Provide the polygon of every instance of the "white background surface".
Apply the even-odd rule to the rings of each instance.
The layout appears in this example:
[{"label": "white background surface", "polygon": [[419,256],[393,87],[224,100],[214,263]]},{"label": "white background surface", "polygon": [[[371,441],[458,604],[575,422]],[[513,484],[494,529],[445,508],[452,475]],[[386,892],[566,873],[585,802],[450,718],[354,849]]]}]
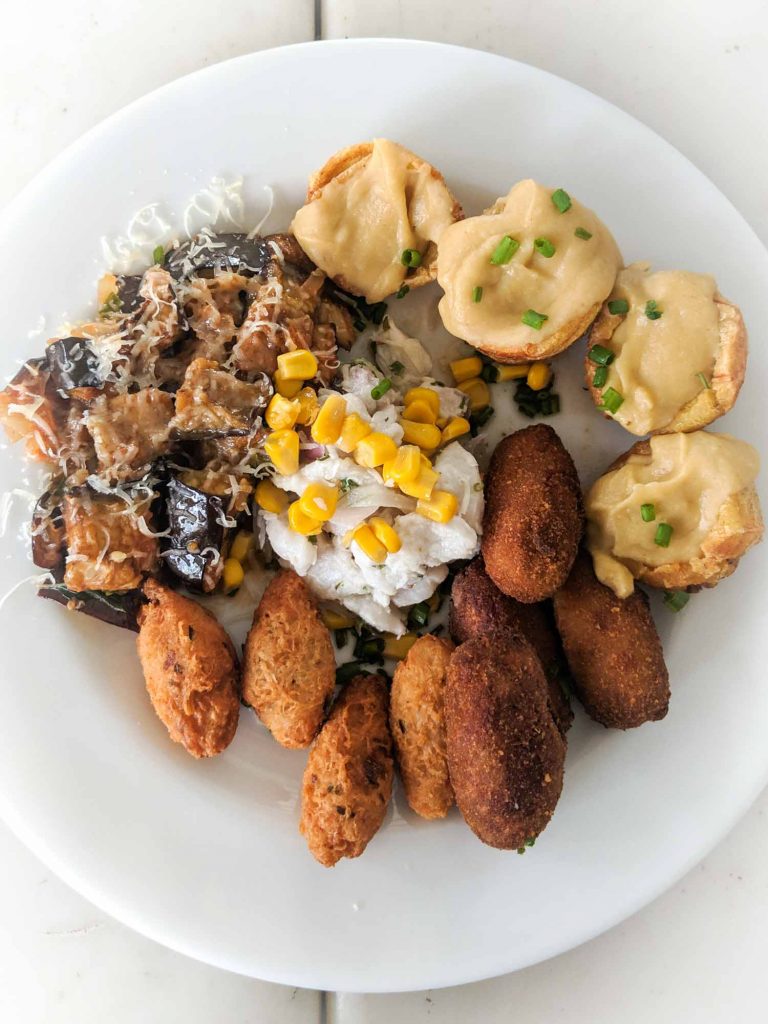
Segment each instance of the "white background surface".
[{"label": "white background surface", "polygon": [[[516,975],[460,989],[399,996],[320,996],[243,979],[191,962],[127,931],[64,887],[0,826],[0,1020],[13,1024],[128,1024],[183,1020],[188,1024],[249,1024],[253,1022],[413,1022],[518,1021],[522,1024],[697,1021],[701,1024],[749,1023],[765,1020],[768,881],[766,850],[768,796],[764,796],[734,833],[677,887],[634,918],[586,946]],[[399,35],[442,40],[501,52],[552,71],[604,95],[660,132],[708,174],[768,242],[768,153],[763,122],[768,83],[768,9],[756,0],[641,2],[637,0],[490,0],[468,3],[464,0],[322,0],[323,36]],[[312,38],[316,31],[313,0],[228,0],[226,7],[199,0],[165,0],[160,4],[131,0],[40,0],[3,11],[3,57],[0,70],[0,204],[4,203],[59,150],[107,114],[161,84],[204,65],[256,49]],[[411,75],[418,89],[417,67],[391,71]],[[752,324],[752,344],[762,343],[761,329]],[[258,101],[251,130],[258,132]]]}]

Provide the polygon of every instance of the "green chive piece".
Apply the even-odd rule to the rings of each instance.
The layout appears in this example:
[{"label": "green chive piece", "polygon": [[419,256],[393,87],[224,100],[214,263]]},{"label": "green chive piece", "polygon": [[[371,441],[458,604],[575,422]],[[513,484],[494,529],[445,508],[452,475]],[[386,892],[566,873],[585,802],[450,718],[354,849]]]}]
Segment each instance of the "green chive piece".
[{"label": "green chive piece", "polygon": [[592,238],[592,233],[581,227],[579,227],[574,232],[575,236],[583,240],[588,240]]},{"label": "green chive piece", "polygon": [[645,307],[645,316],[650,320],[658,320],[662,315],[663,311],[659,310],[657,302],[654,300],[648,300]]},{"label": "green chive piece", "polygon": [[405,266],[411,268],[416,268],[420,266],[422,262],[422,257],[420,251],[413,249],[405,249],[401,255],[401,263]]},{"label": "green chive piece", "polygon": [[561,214],[566,212],[572,207],[571,198],[565,190],[559,188],[552,193],[551,198],[553,204]]},{"label": "green chive piece", "polygon": [[390,371],[393,375],[397,376],[401,376],[405,370],[405,366],[399,361],[394,361],[390,366]]},{"label": "green chive piece", "polygon": [[489,383],[495,383],[498,379],[499,373],[496,367],[491,363],[484,363],[480,375],[481,379]]},{"label": "green chive piece", "polygon": [[342,685],[347,683],[356,676],[360,674],[369,674],[361,662],[355,661],[351,661],[339,666],[336,672],[336,683]]},{"label": "green chive piece", "polygon": [[494,413],[494,408],[489,405],[470,416],[470,424],[472,436],[476,436],[477,432],[487,423]]},{"label": "green chive piece", "polygon": [[655,507],[653,503],[643,503],[640,508],[641,517],[644,522],[651,522],[655,520],[656,516]]},{"label": "green chive piece", "polygon": [[370,393],[372,398],[375,400],[381,399],[392,387],[392,381],[388,378],[382,378],[377,385],[373,387]]},{"label": "green chive piece", "polygon": [[524,324],[533,328],[533,329],[540,330],[547,319],[548,321],[548,316],[531,309],[528,309],[522,314],[521,321]]},{"label": "green chive piece", "polygon": [[615,360],[615,354],[607,348],[601,345],[595,345],[589,350],[588,357],[589,360],[601,366],[608,366]]},{"label": "green chive piece", "polygon": [[408,624],[414,627],[422,627],[426,625],[429,619],[430,611],[429,605],[425,602],[421,602],[410,609],[408,616]]},{"label": "green chive piece", "polygon": [[703,372],[700,372],[696,374],[704,389],[711,389],[711,383]]},{"label": "green chive piece", "polygon": [[602,388],[605,384],[607,380],[608,372],[607,366],[597,366],[594,372],[592,380],[592,385],[596,388]]},{"label": "green chive piece", "polygon": [[665,548],[669,546],[673,532],[672,526],[666,523],[659,523],[654,538],[654,543],[657,545]]},{"label": "green chive piece", "polygon": [[557,250],[550,240],[543,238],[537,238],[534,242],[534,247],[539,254],[546,258],[551,258]]},{"label": "green chive piece", "polygon": [[483,294],[483,290],[482,286],[475,286],[472,290],[472,303],[478,303],[482,300]]},{"label": "green chive piece", "polygon": [[608,302],[608,309],[611,314],[616,315],[622,315],[628,313],[629,309],[629,304],[627,300],[623,299],[616,299]]},{"label": "green chive piece", "polygon": [[559,413],[560,409],[560,398],[558,394],[552,394],[549,401],[550,410],[549,414],[555,414]]},{"label": "green chive piece", "polygon": [[99,311],[100,318],[106,318],[113,314],[121,311],[122,307],[122,301],[118,294],[113,292],[106,299]]},{"label": "green chive piece", "polygon": [[602,394],[602,407],[612,414],[616,413],[624,401],[624,397],[612,387],[608,387]]},{"label": "green chive piece", "polygon": [[165,251],[163,245],[158,245],[154,248],[152,258],[153,260],[153,264],[157,265],[163,263],[165,255]]},{"label": "green chive piece", "polygon": [[401,299],[405,297],[408,293],[410,289],[408,285],[403,284],[399,289],[396,294],[396,299]]},{"label": "green chive piece", "polygon": [[498,244],[489,260],[492,265],[502,265],[508,263],[512,258],[519,247],[519,242],[506,234]]},{"label": "green chive piece", "polygon": [[664,596],[663,600],[666,607],[676,613],[686,606],[690,599],[690,595],[684,591],[667,591]]}]

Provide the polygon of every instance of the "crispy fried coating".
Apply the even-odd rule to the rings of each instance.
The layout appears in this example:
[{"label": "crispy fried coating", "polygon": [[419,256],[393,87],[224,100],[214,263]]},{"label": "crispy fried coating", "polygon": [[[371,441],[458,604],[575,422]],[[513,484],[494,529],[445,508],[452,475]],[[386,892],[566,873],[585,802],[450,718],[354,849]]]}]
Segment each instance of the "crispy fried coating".
[{"label": "crispy fried coating", "polygon": [[571,458],[553,428],[537,423],[504,438],[494,451],[486,480],[486,505],[483,523],[482,551],[487,573],[501,591],[523,603],[533,603],[551,596],[565,582],[576,554],[584,526],[583,504],[577,472]]},{"label": "crispy fried coating", "polygon": [[417,640],[404,660],[399,663],[393,677],[390,704],[390,725],[407,800],[412,810],[426,819],[443,818],[455,800],[448,773],[445,731],[444,702],[445,679],[453,647],[450,642],[427,634]]},{"label": "crispy fried coating", "polygon": [[300,832],[305,838],[312,854],[324,866],[330,867],[343,857],[354,858],[359,856],[382,824],[391,794],[394,770],[392,743],[388,722],[388,693],[385,678],[373,675],[362,675],[354,678],[342,691],[310,752],[303,778]]},{"label": "crispy fried coating", "polygon": [[182,744],[195,758],[212,756],[224,750],[234,737],[239,717],[238,663],[231,639],[212,614],[194,601],[179,594],[153,579],[147,579],[142,590],[148,602],[139,613],[138,652],[153,707],[174,741]]},{"label": "crispy fried coating", "polygon": [[281,570],[269,584],[256,611],[245,645],[243,671],[243,697],[281,745],[291,748],[301,748],[309,746],[321,727],[326,705],[334,690],[336,665],[329,631],[322,622],[306,584],[292,570]]},{"label": "crispy fried coating", "polygon": [[662,719],[667,713],[669,700],[669,682],[660,640],[651,615],[647,596],[638,587],[627,599],[621,599],[596,579],[588,553],[580,552],[565,586],[555,595],[554,602],[556,620],[574,683],[575,690],[590,717],[606,727],[625,729]]},{"label": "crispy fried coating", "polygon": [[566,733],[574,720],[568,697],[561,683],[567,678],[567,666],[549,602],[524,604],[502,593],[485,571],[482,556],[478,556],[456,575],[452,585],[449,627],[452,638],[458,644],[493,631],[508,631],[522,636],[531,644],[540,660],[547,681],[551,711],[562,733]]},{"label": "crispy fried coating", "polygon": [[448,763],[457,804],[468,825],[484,843],[502,849],[517,849],[539,834],[550,821],[562,789],[566,744],[550,711],[546,682],[541,665],[530,643],[511,633],[493,633],[464,642],[452,655],[448,672],[445,697]]}]

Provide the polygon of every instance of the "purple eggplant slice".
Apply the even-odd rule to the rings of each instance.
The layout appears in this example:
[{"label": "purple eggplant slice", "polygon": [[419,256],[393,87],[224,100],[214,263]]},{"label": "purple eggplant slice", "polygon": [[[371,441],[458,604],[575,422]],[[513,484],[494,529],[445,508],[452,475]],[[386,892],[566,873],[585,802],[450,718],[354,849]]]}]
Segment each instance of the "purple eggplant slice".
[{"label": "purple eggplant slice", "polygon": [[121,275],[117,277],[116,293],[120,301],[120,313],[129,315],[138,311],[144,300],[140,294],[140,290],[143,279],[143,275]]},{"label": "purple eggplant slice", "polygon": [[260,237],[250,238],[245,233],[227,233],[216,235],[200,234],[166,253],[164,265],[176,282],[195,276],[211,276],[217,272],[232,272],[248,277],[261,275],[275,255],[266,240]]},{"label": "purple eggplant slice", "polygon": [[184,483],[176,477],[170,477],[167,489],[167,515],[169,535],[164,541],[162,557],[170,571],[181,579],[189,588],[209,592],[215,588],[223,572],[224,548],[228,541],[228,531],[225,525],[226,517],[223,500],[220,496],[209,494]]},{"label": "purple eggplant slice", "polygon": [[38,500],[32,515],[31,528],[31,544],[33,564],[50,572],[58,582],[63,578],[65,564],[66,544],[65,526],[60,502],[62,497],[53,489],[48,489]]},{"label": "purple eggplant slice", "polygon": [[71,610],[78,611],[95,618],[108,624],[138,632],[137,616],[143,601],[141,590],[135,590],[115,592],[103,591],[71,591],[62,584],[39,588],[38,595],[66,606]]},{"label": "purple eggplant slice", "polygon": [[98,357],[94,351],[89,340],[84,338],[69,337],[56,340],[47,346],[45,356],[51,382],[60,396],[69,397],[80,388],[102,388],[104,382],[100,373]]}]

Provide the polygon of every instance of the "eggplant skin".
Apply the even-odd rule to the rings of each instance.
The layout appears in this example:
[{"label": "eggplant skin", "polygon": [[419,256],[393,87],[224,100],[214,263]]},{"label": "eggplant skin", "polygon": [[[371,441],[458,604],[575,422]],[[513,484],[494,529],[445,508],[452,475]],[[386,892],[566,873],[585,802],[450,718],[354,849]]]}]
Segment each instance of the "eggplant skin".
[{"label": "eggplant skin", "polygon": [[34,509],[31,522],[31,546],[33,563],[38,567],[49,571],[58,582],[63,579],[65,567],[66,543],[65,526],[60,501],[54,496],[53,489],[48,489],[39,498]]},{"label": "eggplant skin", "polygon": [[143,275],[121,275],[117,277],[117,294],[120,300],[121,304],[120,310],[122,314],[132,314],[138,311],[144,301],[140,293],[140,290],[143,279]]},{"label": "eggplant skin", "polygon": [[248,277],[261,275],[275,256],[266,239],[259,237],[249,238],[245,233],[225,233],[209,236],[215,247],[206,245],[200,236],[183,243],[166,254],[164,266],[174,280],[178,281],[195,276],[211,276],[217,272],[232,272]]},{"label": "eggplant skin", "polygon": [[99,371],[99,360],[87,338],[66,337],[58,339],[47,346],[45,356],[52,384],[61,395],[68,396],[79,388],[102,388],[104,383]]},{"label": "eggplant skin", "polygon": [[70,610],[81,612],[108,624],[133,631],[138,632],[138,614],[143,602],[141,591],[137,590],[111,592],[101,591],[72,591],[60,584],[53,586],[42,586],[38,592],[39,596],[56,602],[65,606]]},{"label": "eggplant skin", "polygon": [[208,592],[214,589],[223,569],[223,552],[226,530],[223,525],[225,512],[222,498],[196,489],[182,482],[176,477],[170,477],[167,484],[166,499],[167,516],[170,533],[164,542],[163,558],[169,570],[191,588]]}]

